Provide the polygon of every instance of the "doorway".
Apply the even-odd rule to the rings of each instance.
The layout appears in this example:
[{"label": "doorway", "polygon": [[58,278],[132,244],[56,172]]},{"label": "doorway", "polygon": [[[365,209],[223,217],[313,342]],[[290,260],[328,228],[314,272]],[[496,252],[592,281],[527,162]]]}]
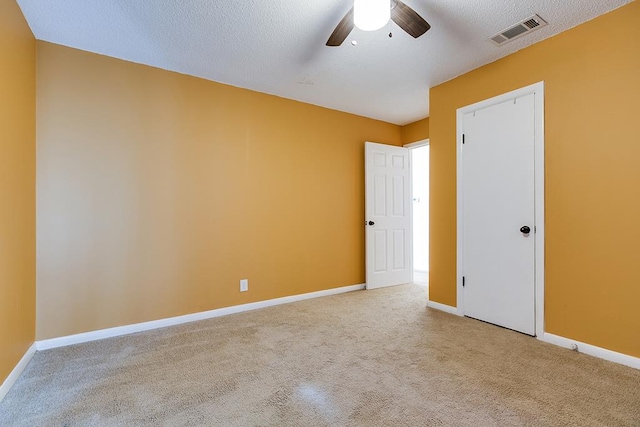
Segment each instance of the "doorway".
[{"label": "doorway", "polygon": [[429,252],[429,140],[423,140],[400,147],[370,142],[365,142],[365,208],[366,288],[371,289],[401,284],[414,283],[426,286],[428,282]]},{"label": "doorway", "polygon": [[413,261],[413,283],[425,286],[428,286],[429,256],[429,139],[404,146],[410,149],[411,160],[412,214],[412,219],[413,249],[412,253]]}]

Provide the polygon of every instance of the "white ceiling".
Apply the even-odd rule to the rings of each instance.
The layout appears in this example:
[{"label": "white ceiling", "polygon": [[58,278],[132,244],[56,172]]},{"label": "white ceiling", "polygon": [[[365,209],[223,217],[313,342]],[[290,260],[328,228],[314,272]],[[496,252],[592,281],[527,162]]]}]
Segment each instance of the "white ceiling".
[{"label": "white ceiling", "polygon": [[[407,124],[429,115],[429,88],[628,3],[633,0],[403,0],[433,26],[419,39],[413,39],[391,22],[383,29],[368,33],[355,29],[341,47],[328,48],[324,45],[336,25],[352,5],[352,0],[56,0],[17,0],[34,34],[38,39],[148,65],[398,124]],[[501,47],[494,46],[487,38],[535,13],[549,22],[548,26]],[[357,47],[349,42],[356,39]]]}]

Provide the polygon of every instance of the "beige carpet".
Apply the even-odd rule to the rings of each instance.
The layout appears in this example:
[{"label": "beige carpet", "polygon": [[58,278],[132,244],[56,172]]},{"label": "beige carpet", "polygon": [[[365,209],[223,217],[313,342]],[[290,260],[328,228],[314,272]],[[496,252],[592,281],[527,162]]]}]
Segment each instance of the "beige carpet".
[{"label": "beige carpet", "polygon": [[640,426],[640,371],[549,345],[505,329],[425,308],[426,288],[414,285],[371,291],[364,291],[317,299],[118,338],[38,353],[0,406],[0,426],[203,425],[250,426]]}]

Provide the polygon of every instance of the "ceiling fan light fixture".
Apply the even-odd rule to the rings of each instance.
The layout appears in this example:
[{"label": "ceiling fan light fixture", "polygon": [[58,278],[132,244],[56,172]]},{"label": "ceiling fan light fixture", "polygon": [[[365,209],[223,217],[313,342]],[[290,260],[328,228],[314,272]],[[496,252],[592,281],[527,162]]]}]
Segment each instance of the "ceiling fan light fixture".
[{"label": "ceiling fan light fixture", "polygon": [[385,26],[390,18],[390,0],[354,0],[354,22],[355,26],[364,31],[375,31]]}]

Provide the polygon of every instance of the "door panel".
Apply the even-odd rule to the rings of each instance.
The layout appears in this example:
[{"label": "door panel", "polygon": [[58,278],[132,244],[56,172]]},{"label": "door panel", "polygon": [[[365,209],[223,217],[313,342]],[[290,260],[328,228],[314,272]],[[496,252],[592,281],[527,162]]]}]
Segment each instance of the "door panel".
[{"label": "door panel", "polygon": [[[465,141],[462,147],[463,211],[463,241],[464,311],[465,315],[535,336],[535,300],[534,189],[534,144],[535,94],[525,96],[472,112],[464,115],[463,130]],[[531,233],[525,234],[520,231],[522,226],[531,227]]]},{"label": "door panel", "polygon": [[374,265],[374,273],[387,273],[387,238],[386,240],[387,230],[379,229],[372,231],[374,238],[374,255],[375,260]]},{"label": "door panel", "polygon": [[366,272],[368,289],[412,282],[411,249],[411,219],[409,206],[410,184],[409,150],[404,148],[367,142],[365,148],[366,171],[365,175],[366,193],[365,219],[366,235]]}]

